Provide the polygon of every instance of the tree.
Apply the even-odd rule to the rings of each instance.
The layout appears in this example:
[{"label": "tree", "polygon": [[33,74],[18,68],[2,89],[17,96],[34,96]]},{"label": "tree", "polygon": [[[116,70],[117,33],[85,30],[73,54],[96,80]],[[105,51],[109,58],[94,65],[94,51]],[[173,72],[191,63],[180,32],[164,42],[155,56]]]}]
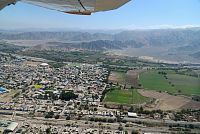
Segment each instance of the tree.
[{"label": "tree", "polygon": [[134,112],[134,110],[133,106],[131,106],[128,111],[129,112]]},{"label": "tree", "polygon": [[56,115],[55,118],[55,119],[59,119],[60,117],[60,115]]},{"label": "tree", "polygon": [[95,106],[94,111],[97,111],[97,108]]},{"label": "tree", "polygon": [[69,115],[68,117],[67,115],[66,120],[70,120],[71,119]]},{"label": "tree", "polygon": [[194,129],[194,125],[190,124],[189,127],[190,129]]},{"label": "tree", "polygon": [[50,112],[48,112],[45,116],[45,118],[53,118],[54,114],[54,112],[52,111]]},{"label": "tree", "polygon": [[124,110],[123,107],[123,105],[119,105],[119,108],[122,112]]},{"label": "tree", "polygon": [[135,130],[132,130],[131,134],[138,134],[140,133]]},{"label": "tree", "polygon": [[138,110],[139,113],[143,113],[144,110],[142,106],[138,109]]},{"label": "tree", "polygon": [[119,131],[123,131],[123,126],[121,124],[118,128]]},{"label": "tree", "polygon": [[51,128],[47,128],[46,130],[46,134],[50,134],[51,132]]},{"label": "tree", "polygon": [[68,92],[62,91],[60,95],[60,99],[62,100],[69,101],[69,100],[78,98],[78,95],[76,95],[72,92]]},{"label": "tree", "polygon": [[113,119],[108,119],[109,124],[110,123],[114,123],[116,121]]}]

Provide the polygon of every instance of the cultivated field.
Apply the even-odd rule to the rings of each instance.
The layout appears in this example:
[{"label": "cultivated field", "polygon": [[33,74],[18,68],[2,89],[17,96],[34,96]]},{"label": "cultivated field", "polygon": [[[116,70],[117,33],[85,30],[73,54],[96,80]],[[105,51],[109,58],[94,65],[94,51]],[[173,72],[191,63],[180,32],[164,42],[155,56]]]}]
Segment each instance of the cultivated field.
[{"label": "cultivated field", "polygon": [[181,92],[179,93],[182,93],[186,95],[200,95],[200,79],[193,77],[184,75],[170,74],[168,76],[169,80],[173,82],[175,84],[175,88],[176,90],[180,90]]},{"label": "cultivated field", "polygon": [[127,81],[128,85],[135,86],[133,87],[138,87],[138,83],[139,85],[138,81],[139,75],[142,71],[143,70],[129,70],[126,74],[127,78],[126,83]]},{"label": "cultivated field", "polygon": [[128,71],[126,72],[128,73],[120,72],[113,72],[115,71],[111,72],[111,73],[109,77],[109,81],[115,83],[121,84],[125,85],[123,84],[129,85],[134,87],[138,87],[138,78],[139,74],[143,71],[139,70],[130,70]]},{"label": "cultivated field", "polygon": [[189,96],[194,95],[200,95],[200,79],[199,79],[196,77],[188,76],[186,75],[176,74],[175,71],[162,71],[168,74],[159,74],[160,71],[146,71],[140,75],[140,81],[143,87],[146,89],[154,90],[159,91],[165,91],[172,94],[181,94]]},{"label": "cultivated field", "polygon": [[166,93],[161,93],[151,90],[138,90],[138,92],[142,95],[147,97],[156,99],[155,103],[150,105],[149,104],[149,108],[148,106],[147,109],[154,110],[160,109],[165,111],[169,110],[173,110],[188,109],[199,109],[200,105],[200,102],[198,102],[194,101],[189,98],[188,98],[181,96],[176,96],[170,95]]},{"label": "cultivated field", "polygon": [[118,72],[112,71],[109,77],[109,81],[114,83],[117,84],[115,83],[122,84],[126,84],[126,73],[122,72]]},{"label": "cultivated field", "polygon": [[107,93],[105,97],[104,102],[110,102],[120,104],[140,104],[145,102],[148,101],[148,98],[141,95],[137,92],[138,91],[134,89],[124,90],[117,89],[113,90]]}]

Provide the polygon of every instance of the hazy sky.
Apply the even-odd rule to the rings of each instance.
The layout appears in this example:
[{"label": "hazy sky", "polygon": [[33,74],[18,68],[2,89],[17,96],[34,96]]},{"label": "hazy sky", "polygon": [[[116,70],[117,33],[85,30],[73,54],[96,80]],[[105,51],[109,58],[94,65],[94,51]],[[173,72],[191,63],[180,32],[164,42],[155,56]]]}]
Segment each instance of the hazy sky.
[{"label": "hazy sky", "polygon": [[0,29],[31,28],[67,28],[96,29],[133,29],[137,28],[168,27],[175,27],[196,26],[200,26],[200,0],[133,0],[119,9],[113,11],[96,13],[90,16],[82,16],[65,14],[60,12],[18,2],[15,6],[11,6],[7,7],[0,12]]}]

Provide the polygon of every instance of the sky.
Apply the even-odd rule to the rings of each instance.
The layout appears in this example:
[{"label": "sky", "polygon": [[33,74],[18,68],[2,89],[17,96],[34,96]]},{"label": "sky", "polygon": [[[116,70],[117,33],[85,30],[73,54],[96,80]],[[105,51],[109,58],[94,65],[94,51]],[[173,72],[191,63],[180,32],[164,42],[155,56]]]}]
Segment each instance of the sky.
[{"label": "sky", "polygon": [[73,29],[99,29],[103,30],[126,29],[165,28],[174,28],[183,27],[181,28],[190,27],[195,27],[200,26],[200,0],[130,0],[132,1],[118,9],[112,11],[95,13],[90,16],[71,15],[56,11],[19,2],[15,5],[7,7],[0,11],[0,29],[26,29],[31,28],[46,29],[50,28]]}]

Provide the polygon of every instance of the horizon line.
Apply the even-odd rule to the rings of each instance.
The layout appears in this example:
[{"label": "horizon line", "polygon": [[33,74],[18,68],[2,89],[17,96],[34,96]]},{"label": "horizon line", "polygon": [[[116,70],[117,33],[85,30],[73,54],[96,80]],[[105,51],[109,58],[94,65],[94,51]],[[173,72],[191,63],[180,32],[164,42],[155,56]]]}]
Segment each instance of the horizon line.
[{"label": "horizon line", "polygon": [[95,29],[77,28],[74,27],[74,28],[61,27],[59,28],[54,27],[44,28],[37,27],[33,28],[35,27],[30,28],[32,27],[26,28],[6,28],[0,27],[0,31],[14,31],[12,32],[17,31],[15,32],[20,31],[31,31],[29,32],[34,31],[106,31],[104,32],[109,31],[127,31],[144,30],[171,30],[175,29],[173,30],[180,29],[187,29],[200,28],[200,25],[182,25],[178,26],[170,25],[157,25],[153,26],[149,26],[137,27],[136,26],[131,28],[131,26],[126,27],[122,28],[110,29],[99,28]]}]

